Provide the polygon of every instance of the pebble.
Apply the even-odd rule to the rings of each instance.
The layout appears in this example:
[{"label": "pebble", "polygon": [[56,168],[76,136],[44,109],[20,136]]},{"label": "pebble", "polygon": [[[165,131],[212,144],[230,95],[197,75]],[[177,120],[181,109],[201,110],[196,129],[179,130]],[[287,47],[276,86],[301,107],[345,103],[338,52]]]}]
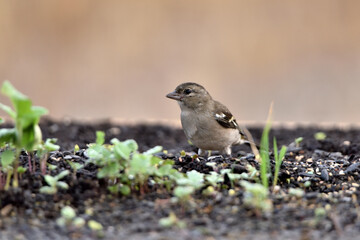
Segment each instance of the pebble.
[{"label": "pebble", "polygon": [[327,169],[322,169],[321,172],[321,179],[325,181],[328,181],[329,179],[329,175]]},{"label": "pebble", "polygon": [[354,163],[349,166],[345,171],[345,173],[354,172],[352,171],[358,170],[359,166],[360,166],[360,162],[356,162],[358,163]]}]

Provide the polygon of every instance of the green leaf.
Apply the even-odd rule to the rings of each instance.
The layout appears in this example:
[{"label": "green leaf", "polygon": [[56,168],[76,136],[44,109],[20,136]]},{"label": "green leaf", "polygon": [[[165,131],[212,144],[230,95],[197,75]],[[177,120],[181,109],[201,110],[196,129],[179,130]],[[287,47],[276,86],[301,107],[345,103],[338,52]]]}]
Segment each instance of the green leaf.
[{"label": "green leaf", "polygon": [[163,148],[162,146],[156,146],[152,148],[143,153],[143,154],[148,155],[152,155],[156,153],[161,152]]},{"label": "green leaf", "polygon": [[61,216],[67,220],[70,220],[76,217],[76,213],[74,209],[73,208],[69,206],[66,206],[62,208],[61,211]]},{"label": "green leaf", "polygon": [[56,186],[62,189],[66,189],[65,190],[69,188],[68,184],[62,181],[58,181],[56,184]]},{"label": "green leaf", "polygon": [[205,177],[206,181],[208,181],[212,186],[216,186],[219,183],[224,181],[223,176],[213,171],[209,173],[211,174],[209,176],[208,173]]},{"label": "green leaf", "polygon": [[122,170],[122,169],[121,165],[117,162],[108,162],[107,164],[98,171],[97,176],[99,178],[116,178],[120,176],[120,170]]},{"label": "green leaf", "polygon": [[50,175],[45,175],[44,178],[47,184],[53,187],[56,185],[57,179],[54,177]]},{"label": "green leaf", "polygon": [[5,168],[6,168],[13,163],[15,159],[15,155],[13,151],[9,150],[4,150],[6,151],[2,152],[0,157],[1,161],[1,165]]},{"label": "green leaf", "polygon": [[74,147],[74,153],[78,152],[80,149],[79,145],[77,143]]},{"label": "green leaf", "polygon": [[48,151],[56,151],[60,149],[60,146],[55,144],[57,140],[56,138],[51,138],[49,139],[50,138],[46,139],[45,143],[44,144],[45,149]]},{"label": "green leaf", "polygon": [[0,109],[1,109],[7,113],[11,118],[15,119],[16,117],[16,113],[8,106],[1,103],[0,104]]},{"label": "green leaf", "polygon": [[40,117],[40,116],[48,114],[48,110],[46,108],[38,106],[32,106],[31,109],[32,115],[35,117]]},{"label": "green leaf", "polygon": [[130,165],[129,174],[134,174],[132,175],[141,174],[151,174],[152,172],[150,166],[151,168],[151,156],[144,155],[140,154],[134,154],[130,162]]},{"label": "green leaf", "polygon": [[188,177],[177,179],[176,181],[178,185],[186,185],[191,186],[196,189],[198,189],[202,187],[203,186],[204,178],[204,174],[202,173],[197,172],[196,170],[192,170],[192,171],[186,173],[186,176]]},{"label": "green leaf", "polygon": [[59,180],[68,175],[70,172],[69,170],[65,170],[61,172],[56,176],[55,176],[57,180]]},{"label": "green leaf", "polygon": [[22,174],[26,172],[27,168],[25,168],[21,166],[20,165],[17,169],[17,172],[20,174]]},{"label": "green leaf", "polygon": [[191,186],[177,186],[176,188],[175,186],[174,192],[174,196],[176,196],[178,198],[183,199],[189,197],[193,192],[194,194],[195,188]]},{"label": "green leaf", "polygon": [[40,193],[52,195],[56,193],[57,191],[57,189],[53,187],[46,186],[42,186],[44,187],[41,187],[39,191],[40,191]]},{"label": "green leaf", "polygon": [[326,135],[324,132],[318,132],[314,134],[314,138],[319,141],[325,140],[327,136]]},{"label": "green leaf", "polygon": [[75,171],[80,169],[84,167],[84,165],[80,163],[70,161],[69,159],[67,162],[71,167],[74,171],[75,169]]},{"label": "green leaf", "polygon": [[126,196],[130,195],[131,191],[130,187],[126,185],[122,185],[124,186],[121,186],[119,190],[120,190],[121,194],[124,194],[122,195]]},{"label": "green leaf", "polygon": [[171,174],[171,170],[173,169],[172,165],[164,165],[160,167],[156,172],[157,176],[162,177],[169,176]]},{"label": "green leaf", "polygon": [[103,226],[99,223],[93,220],[89,220],[88,223],[89,228],[94,231],[99,231],[103,230]]},{"label": "green leaf", "polygon": [[102,131],[96,131],[96,144],[101,145],[103,145],[105,141],[105,133]]},{"label": "green leaf", "polygon": [[271,127],[271,125],[270,116],[269,119],[265,126],[261,139],[260,148],[260,158],[261,156],[260,170],[261,178],[263,186],[267,188],[268,186],[268,177],[270,161],[269,156],[269,134]]},{"label": "green leaf", "polygon": [[135,152],[138,148],[138,147],[137,143],[133,140],[132,139],[121,142],[117,139],[112,139],[111,142],[114,146],[114,154],[119,158],[126,159],[127,161],[130,157],[131,153]]}]

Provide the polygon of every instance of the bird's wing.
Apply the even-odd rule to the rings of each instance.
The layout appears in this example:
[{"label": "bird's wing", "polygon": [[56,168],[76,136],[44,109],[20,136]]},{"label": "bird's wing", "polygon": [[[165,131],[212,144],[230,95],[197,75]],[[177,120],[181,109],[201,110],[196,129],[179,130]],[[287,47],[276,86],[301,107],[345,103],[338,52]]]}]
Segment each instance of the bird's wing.
[{"label": "bird's wing", "polygon": [[241,139],[246,140],[247,140],[247,138],[245,134],[237,123],[236,120],[229,110],[225,106],[218,102],[215,104],[217,105],[215,111],[215,118],[216,120],[222,127],[227,128],[238,129],[239,132],[241,136]]},{"label": "bird's wing", "polygon": [[238,124],[237,124],[236,120],[230,112],[226,111],[217,111],[215,114],[215,118],[218,123],[225,128],[231,128],[236,129],[238,128]]}]

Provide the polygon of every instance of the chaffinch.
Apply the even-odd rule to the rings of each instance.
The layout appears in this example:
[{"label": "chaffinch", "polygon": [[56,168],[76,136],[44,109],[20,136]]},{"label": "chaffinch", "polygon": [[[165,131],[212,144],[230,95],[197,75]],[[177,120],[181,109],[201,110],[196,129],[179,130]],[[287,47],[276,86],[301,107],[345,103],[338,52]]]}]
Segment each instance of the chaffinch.
[{"label": "chaffinch", "polygon": [[166,95],[166,97],[176,100],[180,106],[181,110],[181,121],[184,132],[186,136],[199,150],[198,154],[201,155],[207,150],[212,150],[219,151],[224,154],[231,155],[231,146],[248,142],[233,116],[226,106],[219,102],[213,99],[204,87],[196,83],[189,82],[181,84],[172,92]]}]

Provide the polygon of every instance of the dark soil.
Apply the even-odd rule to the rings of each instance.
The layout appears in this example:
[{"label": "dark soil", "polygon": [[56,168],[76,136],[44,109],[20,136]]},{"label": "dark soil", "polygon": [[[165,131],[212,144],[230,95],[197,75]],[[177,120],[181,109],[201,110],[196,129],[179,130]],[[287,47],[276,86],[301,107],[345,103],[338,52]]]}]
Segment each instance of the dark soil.
[{"label": "dark soil", "polygon": [[[20,188],[7,191],[0,191],[0,239],[95,239],[102,236],[106,239],[292,239],[356,239],[360,232],[359,208],[360,198],[359,186],[360,158],[360,129],[321,129],[314,127],[299,127],[295,129],[278,128],[271,131],[271,136],[276,136],[279,145],[289,145],[291,151],[287,153],[279,174],[279,189],[271,193],[270,198],[273,203],[273,210],[265,214],[243,205],[244,191],[238,191],[233,195],[225,188],[219,193],[205,196],[199,192],[194,195],[191,206],[181,206],[171,201],[172,195],[163,189],[151,189],[144,195],[135,192],[129,197],[111,195],[107,189],[107,182],[96,178],[96,167],[90,163],[76,173],[76,179],[69,175],[63,179],[71,187],[67,190],[60,190],[56,195],[47,195],[39,193],[39,189],[46,184],[39,168],[39,161],[34,173],[25,172],[21,178]],[[189,145],[181,129],[160,125],[114,125],[107,121],[96,124],[91,124],[45,120],[41,124],[44,138],[57,138],[61,149],[49,156],[48,163],[59,166],[50,173],[54,175],[65,169],[71,169],[66,160],[84,163],[88,160],[82,150],[74,153],[75,143],[84,150],[87,144],[95,141],[95,130],[105,131],[107,141],[115,137],[121,140],[136,139],[141,152],[157,145],[162,145],[168,152],[160,157],[173,159],[175,163],[174,167],[183,173],[194,169],[204,173],[225,168],[230,168],[239,173],[246,172],[246,164],[259,168],[248,145],[233,147],[233,157],[214,156],[209,158],[192,159],[189,155],[197,149]],[[87,220],[94,219],[105,227],[101,234],[92,231],[86,226],[78,230],[73,226],[59,227],[55,221],[60,215],[60,210],[64,205],[69,205],[76,209],[77,215]],[[185,228],[176,227],[164,228],[158,224],[160,218],[167,217],[171,213],[175,213],[178,218],[186,224]],[[249,129],[257,143],[260,139],[262,127],[253,127]],[[314,139],[314,133],[324,131],[328,137],[321,142]],[[306,192],[301,196],[289,194],[290,188],[300,188]],[[24,152],[21,156],[22,166],[28,167],[28,155]],[[298,137],[305,138],[298,147],[291,143]],[[180,150],[185,150],[189,156],[180,157]],[[208,162],[216,162],[215,167],[207,166]]]}]

